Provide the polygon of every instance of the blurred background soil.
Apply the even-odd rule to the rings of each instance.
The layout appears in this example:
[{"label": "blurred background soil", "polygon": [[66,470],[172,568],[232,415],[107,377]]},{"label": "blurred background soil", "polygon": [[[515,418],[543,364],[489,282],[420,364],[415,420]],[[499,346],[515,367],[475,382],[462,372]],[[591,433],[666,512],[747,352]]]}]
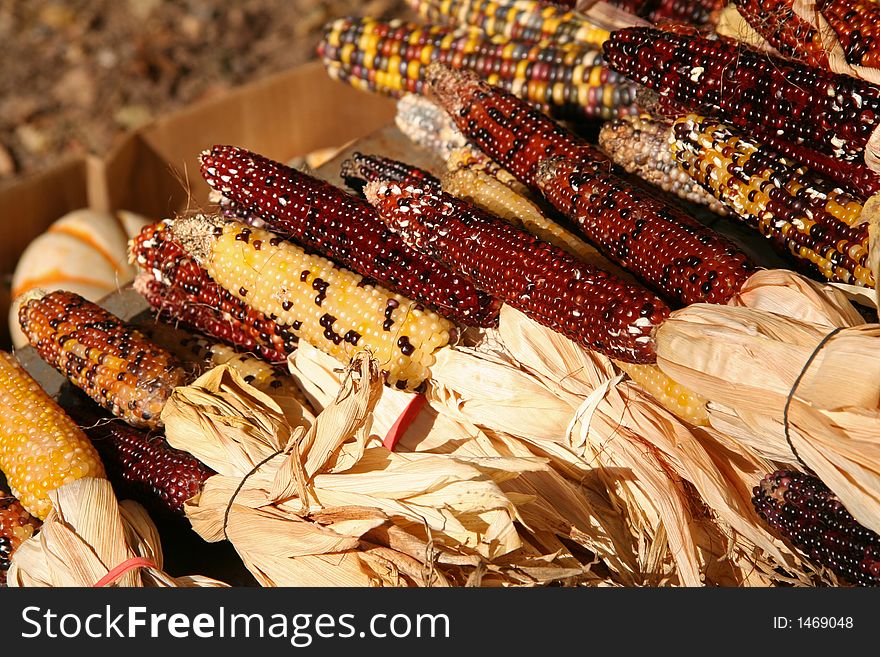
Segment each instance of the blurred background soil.
[{"label": "blurred background soil", "polygon": [[408,16],[405,0],[248,0],[240,2],[217,0],[0,0],[0,187],[13,183],[18,177],[48,167],[65,158],[91,153],[104,156],[121,135],[173,110],[315,58],[315,49],[325,22],[345,15]]}]

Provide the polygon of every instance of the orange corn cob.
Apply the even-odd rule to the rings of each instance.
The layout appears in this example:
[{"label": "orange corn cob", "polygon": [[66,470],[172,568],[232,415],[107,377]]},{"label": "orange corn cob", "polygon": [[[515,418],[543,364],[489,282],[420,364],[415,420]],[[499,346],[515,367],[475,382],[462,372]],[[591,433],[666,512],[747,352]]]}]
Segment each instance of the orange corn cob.
[{"label": "orange corn cob", "polygon": [[0,469],[5,475],[11,490],[26,510],[43,520],[52,506],[47,493],[62,485],[83,477],[105,477],[104,468],[96,451],[84,433],[76,424],[40,386],[10,353],[0,351]]},{"label": "orange corn cob", "polygon": [[134,426],[150,428],[160,426],[160,413],[173,388],[185,383],[186,373],[175,358],[149,341],[145,336],[99,306],[72,292],[56,291],[23,303],[19,312],[19,320],[23,331],[39,355],[102,406]]}]

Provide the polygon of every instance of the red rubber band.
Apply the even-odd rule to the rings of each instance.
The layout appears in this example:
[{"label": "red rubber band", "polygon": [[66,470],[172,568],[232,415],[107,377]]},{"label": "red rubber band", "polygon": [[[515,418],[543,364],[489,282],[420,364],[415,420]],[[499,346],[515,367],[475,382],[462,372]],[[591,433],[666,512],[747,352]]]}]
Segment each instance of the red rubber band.
[{"label": "red rubber band", "polygon": [[392,451],[409,426],[415,419],[427,400],[423,394],[417,394],[412,398],[394,424],[389,430],[383,442],[384,447]]},{"label": "red rubber band", "polygon": [[121,563],[113,568],[93,585],[93,588],[104,587],[114,583],[129,571],[143,567],[157,568],[155,564],[150,560],[144,557],[133,557]]}]

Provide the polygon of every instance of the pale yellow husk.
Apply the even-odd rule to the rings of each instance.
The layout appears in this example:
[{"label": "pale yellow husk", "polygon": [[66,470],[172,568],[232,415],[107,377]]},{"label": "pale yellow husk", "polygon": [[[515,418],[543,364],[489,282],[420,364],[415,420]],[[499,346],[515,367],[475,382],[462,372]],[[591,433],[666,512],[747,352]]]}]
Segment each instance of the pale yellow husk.
[{"label": "pale yellow husk", "polygon": [[128,570],[114,585],[122,587],[214,587],[227,585],[216,580],[201,576],[172,577],[162,570],[163,562],[162,548],[157,530],[146,511],[138,503],[128,500],[118,503],[108,480],[93,478],[84,478],[60,487],[49,493],[53,509],[36,535],[21,544],[14,554],[8,576],[8,585],[12,587],[92,587],[117,566],[134,557],[145,557],[156,566]]}]

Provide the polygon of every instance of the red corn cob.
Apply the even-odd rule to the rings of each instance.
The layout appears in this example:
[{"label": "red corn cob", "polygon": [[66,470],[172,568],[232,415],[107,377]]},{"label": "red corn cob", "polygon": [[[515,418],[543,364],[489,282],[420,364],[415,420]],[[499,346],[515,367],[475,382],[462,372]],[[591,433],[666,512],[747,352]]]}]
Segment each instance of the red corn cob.
[{"label": "red corn cob", "polygon": [[819,33],[815,27],[796,14],[792,8],[793,0],[734,0],[739,13],[754,29],[782,54],[821,68],[828,68],[828,58]]},{"label": "red corn cob", "polygon": [[656,361],[651,331],[668,316],[669,310],[661,300],[640,286],[623,281],[603,270],[581,262],[576,258],[497,217],[479,210],[459,199],[422,183],[416,178],[399,183],[370,182],[365,189],[368,200],[378,208],[383,218],[409,245],[459,271],[477,286],[519,309],[538,322],[589,348],[626,362],[647,363]]},{"label": "red corn cob", "polygon": [[342,178],[350,188],[361,193],[365,184],[373,180],[385,180],[400,181],[411,178],[420,180],[424,185],[439,188],[441,181],[431,174],[424,170],[393,159],[377,155],[367,155],[357,152],[341,164],[340,173]]},{"label": "red corn cob", "polygon": [[350,269],[410,298],[431,306],[448,319],[472,326],[492,326],[496,324],[500,303],[477,290],[455,273],[410,249],[393,233],[389,231],[369,204],[330,184],[248,151],[230,146],[217,146],[201,155],[201,172],[206,181],[247,211],[256,213],[265,220],[267,230],[288,237]]},{"label": "red corn cob", "polygon": [[162,435],[157,435],[136,429],[99,411],[97,407],[84,401],[69,406],[68,413],[83,429],[99,453],[107,471],[108,478],[119,496],[136,500],[154,511],[165,514],[184,516],[184,502],[199,493],[204,482],[215,473],[191,454],[171,447]]},{"label": "red corn cob", "polygon": [[880,67],[880,5],[870,0],[820,0],[816,3],[822,15],[834,31],[844,51],[847,63],[869,67]]},{"label": "red corn cob", "polygon": [[141,333],[99,306],[74,293],[61,290],[31,299],[20,306],[19,319],[22,329],[30,343],[41,357],[102,406],[133,425],[151,428],[161,425],[160,412],[174,388],[185,383],[186,373],[177,359],[151,342]]},{"label": "red corn cob", "polygon": [[673,22],[696,26],[702,26],[716,23],[718,14],[725,4],[727,0],[611,0],[611,4],[630,13],[654,23]]},{"label": "red corn cob", "polygon": [[273,363],[285,362],[288,355],[296,349],[297,339],[288,329],[278,324],[271,318],[253,309],[216,284],[204,270],[172,239],[168,221],[143,228],[131,243],[130,257],[144,272],[135,279],[135,288],[162,317],[175,320]]},{"label": "red corn cob", "polygon": [[584,234],[610,258],[668,297],[684,304],[703,302],[726,303],[755,268],[748,257],[730,242],[682,212],[615,176],[605,156],[594,157],[594,150],[543,115],[510,96],[458,71],[434,68],[431,74],[431,85],[438,100],[455,119],[461,130],[487,154],[530,186],[539,190],[555,208],[577,223]]},{"label": "red corn cob", "polygon": [[874,133],[880,122],[880,87],[847,75],[840,75],[728,42],[646,28],[628,28],[614,32],[603,46],[607,61],[612,68],[697,112],[722,118],[760,138],[773,134],[789,143],[806,146],[845,161],[864,163],[876,169]]},{"label": "red corn cob", "polygon": [[829,568],[840,577],[853,584],[864,586],[880,586],[880,535],[859,524],[845,508],[834,493],[817,477],[788,470],[780,470],[766,476],[753,490],[753,505],[760,516],[773,528],[817,563]]},{"label": "red corn cob", "polygon": [[0,488],[0,585],[5,585],[10,562],[13,554],[24,541],[31,537],[41,524],[39,520],[26,511],[15,497]]}]

